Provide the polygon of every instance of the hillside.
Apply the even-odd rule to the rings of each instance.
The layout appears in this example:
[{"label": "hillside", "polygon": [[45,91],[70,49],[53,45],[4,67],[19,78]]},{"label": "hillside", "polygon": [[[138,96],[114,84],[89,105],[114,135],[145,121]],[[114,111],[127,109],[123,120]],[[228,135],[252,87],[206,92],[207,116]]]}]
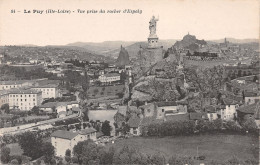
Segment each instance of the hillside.
[{"label": "hillside", "polygon": [[187,34],[189,35],[185,35],[181,41],[177,41],[174,45],[174,47],[179,48],[189,49],[191,51],[197,51],[200,47],[202,45],[207,45],[207,42],[204,40],[199,40],[193,35]]},{"label": "hillside", "polygon": [[[230,38],[226,38],[226,40],[232,43],[238,43],[236,44],[243,43],[248,43],[255,42],[259,42],[259,39],[240,39]],[[223,43],[224,41],[224,37],[223,39],[213,40],[209,40],[212,42],[219,43]]]},{"label": "hillside", "polygon": [[111,58],[100,55],[95,54],[87,51],[86,49],[78,47],[55,46],[48,46],[42,47],[38,46],[34,47],[22,46],[1,46],[0,49],[0,54],[4,54],[10,57],[11,58],[17,58],[26,59],[24,58],[31,59],[49,59],[47,58],[57,61],[61,61],[67,59],[74,59],[76,58],[89,61],[95,60],[111,62]]}]

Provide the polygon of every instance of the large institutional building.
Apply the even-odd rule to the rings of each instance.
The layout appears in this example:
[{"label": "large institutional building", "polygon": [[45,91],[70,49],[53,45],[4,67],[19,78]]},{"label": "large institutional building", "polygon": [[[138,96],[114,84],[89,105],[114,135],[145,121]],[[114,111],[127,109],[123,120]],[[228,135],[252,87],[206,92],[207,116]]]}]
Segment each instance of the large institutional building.
[{"label": "large institutional building", "polygon": [[42,101],[42,93],[43,92],[29,89],[26,90],[22,89],[16,89],[18,90],[13,90],[9,92],[9,105],[11,109],[19,109],[23,111],[27,111],[31,110],[34,106],[38,106],[41,105]]},{"label": "large institutional building", "polygon": [[42,93],[42,98],[44,99],[55,98],[59,97],[58,86],[59,85],[53,84],[48,84],[50,85],[46,85],[33,87],[30,89],[33,89],[37,91],[41,91]]}]

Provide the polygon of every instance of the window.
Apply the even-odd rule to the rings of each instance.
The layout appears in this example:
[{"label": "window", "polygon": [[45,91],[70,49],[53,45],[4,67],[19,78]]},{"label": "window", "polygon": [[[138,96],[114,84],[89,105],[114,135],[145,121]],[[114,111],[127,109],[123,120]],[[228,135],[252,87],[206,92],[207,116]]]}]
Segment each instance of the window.
[{"label": "window", "polygon": [[164,112],[164,109],[162,109],[162,112]]},{"label": "window", "polygon": [[22,99],[21,100],[22,102]]},{"label": "window", "polygon": [[30,95],[29,96],[30,98]]}]

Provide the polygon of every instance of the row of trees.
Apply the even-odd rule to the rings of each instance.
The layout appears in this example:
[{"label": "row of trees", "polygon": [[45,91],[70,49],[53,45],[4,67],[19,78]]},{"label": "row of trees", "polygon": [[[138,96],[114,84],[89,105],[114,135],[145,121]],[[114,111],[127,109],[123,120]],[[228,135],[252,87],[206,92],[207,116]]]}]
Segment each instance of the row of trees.
[{"label": "row of trees", "polygon": [[73,149],[74,157],[71,157],[71,151],[67,150],[66,152],[66,156],[65,158],[67,162],[71,162],[81,164],[87,165],[104,164],[144,164],[142,165],[151,164],[158,165],[167,163],[164,157],[164,156],[160,154],[150,155],[145,154],[133,148],[129,148],[128,146],[124,146],[123,148],[118,151],[117,151],[112,147],[107,150],[105,147],[96,145],[92,140],[86,140],[88,141],[79,142]]},{"label": "row of trees", "polygon": [[[181,155],[174,155],[167,160],[164,155],[160,152],[153,154],[148,154],[141,151],[135,148],[127,146],[124,146],[120,149],[116,150],[115,148],[111,147],[108,149],[102,146],[97,145],[91,140],[86,140],[88,141],[79,142],[73,149],[74,156],[72,158],[71,153],[73,151],[67,150],[65,154],[65,160],[69,163],[74,163],[88,165],[92,165],[105,164],[109,165],[116,164],[125,164],[146,165],[148,164],[159,165],[165,164],[174,165],[195,164],[197,161],[197,157]],[[233,157],[228,160],[215,161],[215,160],[211,161],[210,164],[217,165],[224,165],[245,164],[252,165],[257,164],[257,160],[250,160],[242,161],[235,157]]]},{"label": "row of trees", "polygon": [[256,124],[254,120],[250,119],[242,123],[241,126],[234,121],[228,121],[224,123],[221,119],[218,119],[213,121],[201,120],[196,121],[198,122],[192,121],[168,121],[160,123],[152,123],[141,127],[141,132],[142,136],[164,136],[185,135],[189,135],[197,133],[218,132],[224,132],[243,133],[247,132],[255,134],[258,134],[258,129]]}]

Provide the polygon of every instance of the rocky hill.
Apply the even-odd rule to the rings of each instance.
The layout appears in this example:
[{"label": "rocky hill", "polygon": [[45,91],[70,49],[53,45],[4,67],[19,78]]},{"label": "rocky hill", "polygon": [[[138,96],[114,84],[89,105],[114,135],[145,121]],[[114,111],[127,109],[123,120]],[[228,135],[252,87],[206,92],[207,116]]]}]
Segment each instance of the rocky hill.
[{"label": "rocky hill", "polygon": [[200,40],[196,39],[196,37],[192,35],[188,34],[189,35],[185,35],[181,41],[177,41],[173,46],[176,48],[180,48],[189,49],[191,51],[196,51],[202,46],[207,45],[207,42],[204,40]]},{"label": "rocky hill", "polygon": [[121,44],[121,49],[119,53],[119,55],[116,61],[116,65],[118,66],[122,66],[127,65],[130,63],[129,56],[128,52],[127,51],[124,47],[123,48]]}]

